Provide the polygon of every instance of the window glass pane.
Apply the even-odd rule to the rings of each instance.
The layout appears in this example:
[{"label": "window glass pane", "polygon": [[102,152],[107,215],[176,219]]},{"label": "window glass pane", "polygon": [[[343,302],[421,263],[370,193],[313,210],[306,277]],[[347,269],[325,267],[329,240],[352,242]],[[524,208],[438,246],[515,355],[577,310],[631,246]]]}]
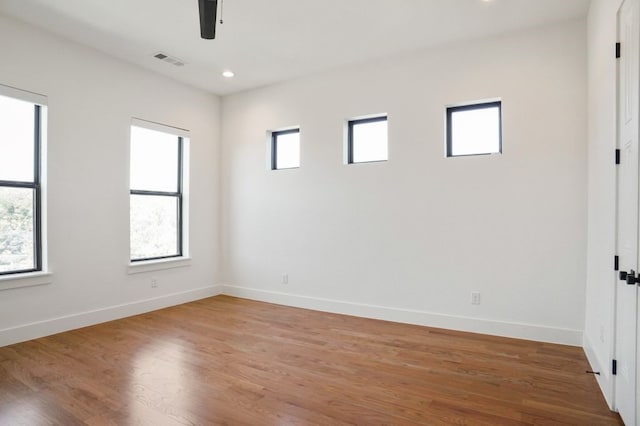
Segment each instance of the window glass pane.
[{"label": "window glass pane", "polygon": [[0,180],[30,182],[34,182],[34,155],[35,137],[34,133],[35,111],[34,104],[16,99],[0,96]]},{"label": "window glass pane", "polygon": [[487,154],[500,153],[500,108],[496,106],[487,108],[455,111],[451,113],[451,128],[452,132],[451,139],[451,155],[462,155]]},{"label": "window glass pane", "polygon": [[144,259],[179,255],[178,250],[178,197],[168,196],[136,195],[131,194],[130,199],[130,241],[131,259]]},{"label": "window glass pane", "polygon": [[4,272],[24,270],[31,270],[35,268],[34,261],[34,190],[30,188],[0,187],[0,273]]},{"label": "window glass pane", "polygon": [[298,132],[292,133],[280,134],[276,135],[276,165],[277,169],[296,168],[300,166],[300,133]]},{"label": "window glass pane", "polygon": [[178,137],[170,134],[138,127],[131,126],[130,188],[136,190],[177,192],[178,188]]},{"label": "window glass pane", "polygon": [[352,145],[353,163],[361,162],[382,161],[388,160],[387,121],[385,120],[357,124],[353,124]]}]

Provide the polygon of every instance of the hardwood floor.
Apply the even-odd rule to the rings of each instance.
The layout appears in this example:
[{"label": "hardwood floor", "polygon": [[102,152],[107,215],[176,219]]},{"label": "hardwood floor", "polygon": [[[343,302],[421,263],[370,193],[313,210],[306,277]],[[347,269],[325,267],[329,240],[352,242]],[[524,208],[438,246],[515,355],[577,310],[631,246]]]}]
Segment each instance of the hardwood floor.
[{"label": "hardwood floor", "polygon": [[618,416],[608,410],[594,378],[584,372],[589,368],[581,348],[472,334],[309,311],[221,296],[168,309],[0,348],[0,425],[40,425],[50,424],[129,425],[228,424],[232,425],[337,424],[513,425],[544,424],[603,425],[621,424]]}]

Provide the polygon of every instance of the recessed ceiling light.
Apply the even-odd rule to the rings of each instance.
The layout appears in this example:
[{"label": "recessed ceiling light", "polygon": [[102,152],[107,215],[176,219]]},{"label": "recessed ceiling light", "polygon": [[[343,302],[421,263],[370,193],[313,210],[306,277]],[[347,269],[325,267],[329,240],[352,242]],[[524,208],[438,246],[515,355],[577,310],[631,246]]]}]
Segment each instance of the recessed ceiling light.
[{"label": "recessed ceiling light", "polygon": [[230,78],[234,77],[235,74],[231,71],[229,70],[225,70],[224,72],[223,70],[222,76],[226,78]]}]

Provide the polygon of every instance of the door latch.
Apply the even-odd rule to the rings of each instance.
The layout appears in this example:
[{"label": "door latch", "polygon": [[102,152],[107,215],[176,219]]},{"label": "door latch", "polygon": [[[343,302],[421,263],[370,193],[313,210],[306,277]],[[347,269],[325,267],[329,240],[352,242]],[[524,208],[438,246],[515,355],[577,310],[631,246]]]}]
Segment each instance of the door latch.
[{"label": "door latch", "polygon": [[627,285],[633,285],[640,284],[640,275],[636,276],[636,272],[632,269],[628,272],[624,271],[620,271],[619,275],[619,279],[623,281],[626,281]]}]

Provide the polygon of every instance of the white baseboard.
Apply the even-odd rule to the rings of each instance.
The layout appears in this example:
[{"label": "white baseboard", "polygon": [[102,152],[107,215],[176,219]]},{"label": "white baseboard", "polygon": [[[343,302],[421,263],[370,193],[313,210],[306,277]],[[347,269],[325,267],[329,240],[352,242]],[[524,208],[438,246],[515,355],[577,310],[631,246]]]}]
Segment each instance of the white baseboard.
[{"label": "white baseboard", "polygon": [[575,346],[583,346],[583,334],[581,330],[566,329],[520,323],[507,322],[447,315],[422,311],[387,307],[311,297],[230,285],[223,285],[223,294],[265,302],[320,311],[405,323],[485,334]]},{"label": "white baseboard", "polygon": [[[222,294],[283,305],[354,316],[449,329],[515,338],[577,346],[584,346],[592,366],[594,356],[589,357],[587,342],[583,342],[582,331],[518,323],[514,323],[448,315],[415,310],[403,309],[311,297],[229,285],[216,285],[197,289],[75,314],[8,328],[0,329],[0,347],[62,332],[122,318]],[[604,396],[609,395],[602,384]]]},{"label": "white baseboard", "polygon": [[592,343],[587,334],[584,334],[583,348],[592,371],[600,372],[600,375],[595,375],[597,382],[606,401],[610,409],[613,410],[613,379],[610,373],[609,365],[609,361],[603,362],[599,359]]},{"label": "white baseboard", "polygon": [[140,314],[221,294],[224,286],[216,285],[196,289],[133,302],[65,316],[4,329],[0,329],[0,347],[62,332]]}]

